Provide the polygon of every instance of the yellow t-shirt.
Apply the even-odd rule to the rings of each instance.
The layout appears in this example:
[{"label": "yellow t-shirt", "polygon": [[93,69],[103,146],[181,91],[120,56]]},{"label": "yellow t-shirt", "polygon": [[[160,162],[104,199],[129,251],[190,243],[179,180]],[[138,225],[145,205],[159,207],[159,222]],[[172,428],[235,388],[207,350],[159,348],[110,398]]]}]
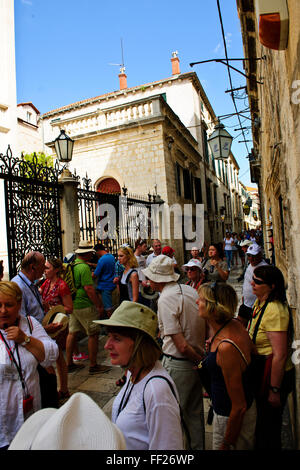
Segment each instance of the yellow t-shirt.
[{"label": "yellow t-shirt", "polygon": [[[255,343],[257,350],[260,355],[268,355],[272,353],[272,346],[267,336],[267,332],[272,332],[287,331],[289,323],[289,313],[287,305],[277,301],[269,302],[266,308],[261,321],[256,338],[256,343]],[[256,300],[253,307],[253,312],[257,311],[257,315],[250,320],[249,334],[252,340],[254,334],[255,326],[260,316],[260,311],[264,304],[259,305],[259,301]],[[291,358],[289,357],[286,364],[286,370],[292,368]]]}]

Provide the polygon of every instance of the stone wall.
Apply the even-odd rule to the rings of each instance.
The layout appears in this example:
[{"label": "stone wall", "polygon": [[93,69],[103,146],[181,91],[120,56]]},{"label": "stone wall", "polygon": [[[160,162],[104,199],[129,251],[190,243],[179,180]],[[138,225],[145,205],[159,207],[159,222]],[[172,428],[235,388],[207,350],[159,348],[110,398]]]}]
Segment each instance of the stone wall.
[{"label": "stone wall", "polygon": [[[300,216],[300,92],[300,65],[299,61],[300,51],[300,4],[298,0],[288,0],[289,20],[289,32],[288,45],[285,50],[277,51],[265,48],[258,40],[256,17],[254,10],[250,8],[244,8],[246,4],[239,0],[237,2],[240,15],[245,53],[247,57],[266,57],[260,61],[255,74],[256,80],[263,81],[263,85],[248,83],[249,96],[253,119],[259,116],[262,122],[259,130],[253,126],[254,146],[257,151],[257,160],[260,167],[260,175],[259,184],[265,235],[265,250],[269,250],[267,230],[270,226],[270,211],[271,209],[275,249],[275,263],[282,271],[286,279],[288,300],[292,310],[296,341],[300,338]],[[296,365],[297,378],[296,397],[293,408],[294,426],[297,448],[300,448],[300,422],[299,417],[300,383],[300,365]],[[255,24],[256,30],[247,27],[251,24]],[[255,37],[255,42],[250,40]]]}]

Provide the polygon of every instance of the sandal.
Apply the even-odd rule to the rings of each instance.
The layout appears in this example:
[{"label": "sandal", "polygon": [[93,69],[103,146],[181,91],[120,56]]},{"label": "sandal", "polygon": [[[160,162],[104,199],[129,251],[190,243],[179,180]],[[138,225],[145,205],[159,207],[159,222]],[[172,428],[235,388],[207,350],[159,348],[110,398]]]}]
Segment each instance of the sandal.
[{"label": "sandal", "polygon": [[126,382],[126,375],[123,375],[121,378],[116,381],[116,386],[118,386],[122,387]]}]

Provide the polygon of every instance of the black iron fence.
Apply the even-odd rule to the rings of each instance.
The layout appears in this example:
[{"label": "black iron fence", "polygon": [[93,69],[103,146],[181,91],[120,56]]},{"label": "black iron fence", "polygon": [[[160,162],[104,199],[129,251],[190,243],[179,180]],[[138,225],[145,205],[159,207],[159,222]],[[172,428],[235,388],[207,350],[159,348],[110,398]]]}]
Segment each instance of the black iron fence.
[{"label": "black iron fence", "polygon": [[54,256],[62,258],[62,248],[60,214],[60,198],[61,194],[58,179],[63,170],[58,163],[52,166],[40,163],[35,154],[30,162],[22,157],[14,158],[9,146],[6,155],[0,154],[0,178],[4,180],[5,207],[9,272],[10,277],[14,276],[19,269],[22,260],[25,254],[32,250],[41,252],[47,257]]},{"label": "black iron fence", "polygon": [[91,181],[87,176],[82,178],[81,185],[77,191],[79,211],[80,227],[80,235],[82,240],[87,240],[93,243],[101,242],[111,250],[114,254],[122,244],[127,243],[133,247],[136,240],[140,237],[150,240],[151,234],[151,206],[155,201],[155,197],[148,195],[146,198],[138,195],[127,195],[127,189],[122,187],[122,194],[110,194],[97,192],[92,189]]}]

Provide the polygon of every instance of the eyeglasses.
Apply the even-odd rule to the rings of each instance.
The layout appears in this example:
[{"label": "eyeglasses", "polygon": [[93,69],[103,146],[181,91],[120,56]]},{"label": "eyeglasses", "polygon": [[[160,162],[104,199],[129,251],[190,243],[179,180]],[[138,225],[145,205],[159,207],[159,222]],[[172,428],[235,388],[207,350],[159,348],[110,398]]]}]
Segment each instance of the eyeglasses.
[{"label": "eyeglasses", "polygon": [[186,268],[186,271],[192,271],[192,272],[196,271],[197,268],[195,267],[190,267]]},{"label": "eyeglasses", "polygon": [[253,282],[258,285],[262,285],[267,283],[266,282],[262,280],[258,279],[254,277],[252,277]]}]

